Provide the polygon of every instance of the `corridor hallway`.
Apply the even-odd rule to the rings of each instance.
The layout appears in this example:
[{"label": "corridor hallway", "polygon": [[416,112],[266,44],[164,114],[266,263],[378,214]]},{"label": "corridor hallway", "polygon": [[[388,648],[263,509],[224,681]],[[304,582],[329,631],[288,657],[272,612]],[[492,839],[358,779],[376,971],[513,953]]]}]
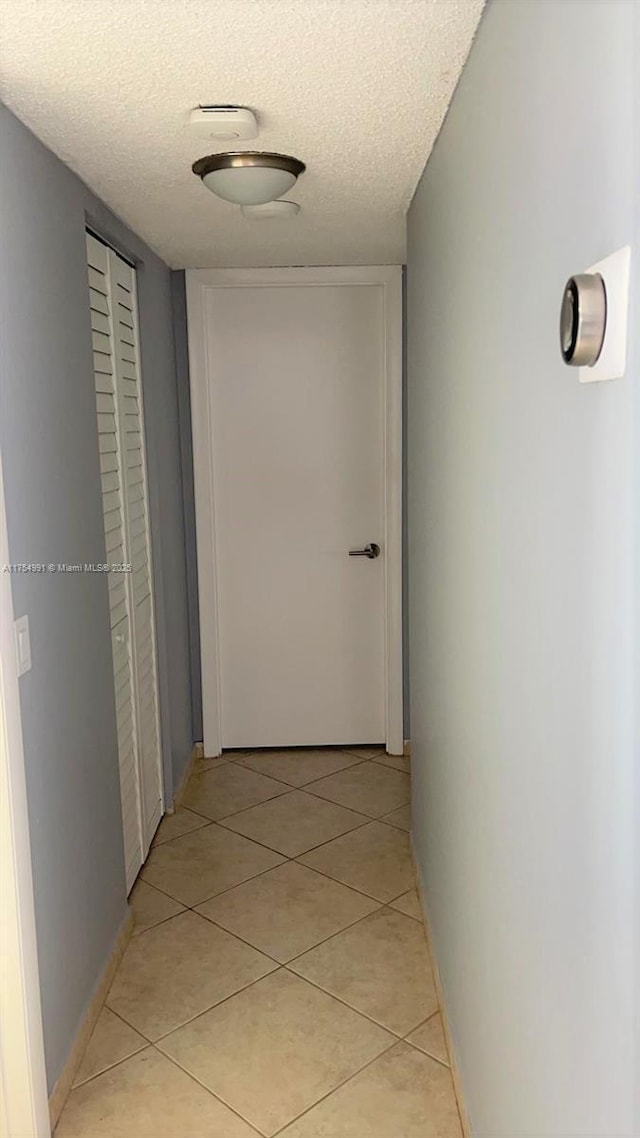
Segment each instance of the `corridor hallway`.
[{"label": "corridor hallway", "polygon": [[415,887],[408,840],[410,784],[407,761],[371,747],[351,750],[235,752],[197,764],[177,813],[164,819],[131,898],[135,927],[56,1131],[57,1138],[311,1138],[461,1138],[461,1129]]}]

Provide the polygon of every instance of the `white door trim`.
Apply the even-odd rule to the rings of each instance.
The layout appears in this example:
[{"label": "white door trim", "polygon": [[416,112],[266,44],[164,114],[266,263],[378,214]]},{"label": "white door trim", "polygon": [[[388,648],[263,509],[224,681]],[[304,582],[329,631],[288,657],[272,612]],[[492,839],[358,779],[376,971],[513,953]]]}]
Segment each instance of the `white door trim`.
[{"label": "white door trim", "polygon": [[186,277],[198,569],[204,741],[205,753],[211,757],[222,751],[220,715],[220,674],[216,572],[216,531],[214,507],[211,401],[207,376],[214,361],[208,359],[205,322],[205,294],[215,288],[343,285],[382,287],[384,300],[384,461],[385,502],[384,507],[385,577],[385,725],[387,750],[393,754],[403,754],[402,551],[402,269],[398,266],[368,266],[255,269],[215,269],[187,270]]},{"label": "white door trim", "polygon": [[0,895],[2,899],[2,931],[0,937],[1,978],[0,983],[0,1131],[9,1138],[47,1138],[50,1134],[41,1009],[23,743],[14,633],[12,593],[9,574],[1,568],[10,563],[7,535],[4,490],[0,463]]}]

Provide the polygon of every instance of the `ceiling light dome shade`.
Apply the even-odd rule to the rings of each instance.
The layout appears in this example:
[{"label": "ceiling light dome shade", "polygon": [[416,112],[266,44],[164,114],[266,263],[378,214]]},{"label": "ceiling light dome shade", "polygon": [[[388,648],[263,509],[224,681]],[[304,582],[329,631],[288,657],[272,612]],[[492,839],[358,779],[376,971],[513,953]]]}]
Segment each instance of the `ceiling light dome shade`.
[{"label": "ceiling light dome shade", "polygon": [[304,163],[290,156],[266,152],[241,151],[210,155],[197,160],[192,167],[194,173],[201,178],[205,186],[219,197],[238,205],[259,205],[278,199],[294,185],[298,177],[305,169]]}]

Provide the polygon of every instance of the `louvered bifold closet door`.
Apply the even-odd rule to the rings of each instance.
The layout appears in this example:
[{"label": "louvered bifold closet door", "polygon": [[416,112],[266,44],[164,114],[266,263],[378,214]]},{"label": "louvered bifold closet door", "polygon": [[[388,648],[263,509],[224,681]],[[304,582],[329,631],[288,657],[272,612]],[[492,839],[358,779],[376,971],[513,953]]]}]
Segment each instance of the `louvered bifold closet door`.
[{"label": "louvered bifold closet door", "polygon": [[115,342],[119,413],[125,465],[124,473],[126,528],[128,543],[130,606],[133,631],[134,672],[137,701],[139,766],[142,801],[143,845],[145,857],[163,811],[155,633],[149,516],[137,307],[136,274],[132,266],[110,251],[110,274],[114,298],[116,302]]},{"label": "louvered bifold closet door", "polygon": [[158,709],[157,674],[151,554],[138,327],[135,269],[108,247],[88,233],[87,238],[90,303],[106,554],[108,564],[129,566],[129,572],[110,571],[108,576],[127,885],[130,889],[145,858],[163,810],[162,771]]},{"label": "louvered bifold closet door", "polygon": [[[117,392],[114,306],[111,295],[109,249],[87,234],[90,311],[102,494],[107,564],[127,563],[127,546],[125,534],[125,493],[123,477],[123,455],[118,427],[118,399]],[[116,709],[117,734],[127,888],[131,888],[143,860],[142,822],[133,663],[127,577],[125,573],[109,572],[108,579]]]}]

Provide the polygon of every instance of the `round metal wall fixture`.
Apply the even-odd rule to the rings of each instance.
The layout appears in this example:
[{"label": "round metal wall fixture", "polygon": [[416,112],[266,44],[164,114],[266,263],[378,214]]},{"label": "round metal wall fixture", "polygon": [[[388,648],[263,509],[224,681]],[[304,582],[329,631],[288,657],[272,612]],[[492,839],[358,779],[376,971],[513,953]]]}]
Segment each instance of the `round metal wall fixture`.
[{"label": "round metal wall fixture", "polygon": [[269,152],[241,151],[208,155],[196,161],[191,170],[202,179],[204,185],[219,197],[239,205],[254,205],[263,204],[282,197],[295,183],[298,177],[306,168],[304,163],[294,157]]},{"label": "round metal wall fixture", "polygon": [[596,363],[601,352],[605,336],[607,313],[607,301],[605,285],[602,277],[597,273],[584,273],[575,275],[568,280],[563,293],[560,322],[560,340],[563,359],[568,364],[574,366],[591,366]]}]

